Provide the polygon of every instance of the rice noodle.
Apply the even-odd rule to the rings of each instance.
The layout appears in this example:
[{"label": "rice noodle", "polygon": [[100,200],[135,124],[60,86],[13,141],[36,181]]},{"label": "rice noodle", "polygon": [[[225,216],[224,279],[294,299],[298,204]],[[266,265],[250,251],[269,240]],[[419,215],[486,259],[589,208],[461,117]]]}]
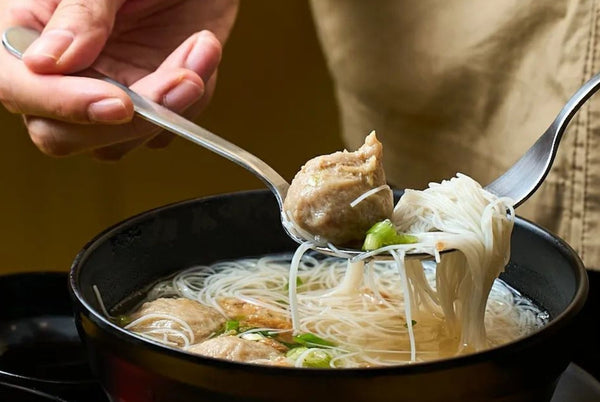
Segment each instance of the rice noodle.
[{"label": "rice noodle", "polygon": [[350,206],[354,208],[357,205],[365,199],[375,194],[380,191],[385,189],[389,189],[389,186],[386,184],[384,184],[367,191],[358,197],[350,203]]},{"label": "rice noodle", "polygon": [[[297,289],[297,322],[293,329],[295,333],[311,332],[337,345],[329,349],[334,367],[355,367],[367,365],[395,365],[451,356],[459,352],[457,342],[441,351],[437,334],[447,331],[447,319],[438,306],[435,314],[430,314],[420,305],[415,309],[411,309],[412,317],[410,322],[407,318],[402,279],[397,270],[395,261],[379,261],[366,264],[363,273],[363,281],[358,285],[359,291],[355,293],[336,294],[334,290],[347,284],[348,262],[337,258],[316,259],[311,253],[303,255],[297,264],[297,276],[302,283]],[[289,270],[294,256],[283,255],[219,263],[217,272],[211,276],[197,298],[201,303],[210,304],[221,298],[243,296],[247,299],[256,299],[255,295],[262,292],[264,296],[260,298],[261,305],[273,311],[285,311],[291,319],[289,296],[286,286],[293,287],[294,281],[289,278]],[[544,317],[535,306],[500,281],[496,281],[488,303],[486,320],[488,324],[487,347],[498,345],[528,333],[544,324]],[[431,290],[437,294],[436,283],[437,274],[435,264],[430,262],[424,265],[422,274]],[[414,332],[414,347],[412,348],[408,329],[413,320],[417,321],[412,328]],[[266,331],[266,328],[258,328],[255,332]],[[193,269],[189,275],[196,275]]]},{"label": "rice noodle", "polygon": [[[486,347],[486,338],[484,320],[486,301],[494,281],[504,269],[510,254],[510,238],[514,221],[514,211],[511,200],[497,197],[486,191],[476,182],[467,176],[459,174],[454,178],[439,183],[433,183],[424,191],[407,190],[395,208],[393,219],[399,230],[409,233],[428,233],[419,237],[424,249],[454,249],[458,251],[450,253],[441,258],[437,268],[438,273],[436,286],[439,297],[438,303],[447,319],[449,328],[460,337],[460,350],[480,350]],[[410,281],[415,285],[416,279],[413,274]],[[436,296],[431,291],[429,296]],[[426,307],[425,303],[418,304]]]},{"label": "rice noodle", "polygon": [[390,251],[396,263],[402,286],[402,290],[405,299],[404,306],[405,317],[407,326],[410,346],[411,355],[410,361],[413,362],[416,360],[416,353],[415,340],[413,328],[413,322],[411,305],[414,299],[409,284],[404,262],[404,253],[400,251]]}]

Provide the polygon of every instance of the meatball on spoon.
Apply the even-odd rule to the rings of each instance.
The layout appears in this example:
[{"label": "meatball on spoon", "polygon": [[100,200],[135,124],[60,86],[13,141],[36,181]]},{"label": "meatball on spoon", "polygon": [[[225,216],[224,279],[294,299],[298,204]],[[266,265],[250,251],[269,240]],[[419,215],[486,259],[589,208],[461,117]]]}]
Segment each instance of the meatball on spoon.
[{"label": "meatball on spoon", "polygon": [[[359,242],[360,234],[365,232],[376,221],[392,215],[392,191],[386,186],[381,163],[381,146],[373,134],[369,136],[365,145],[357,153],[342,152],[309,161],[297,177],[297,183],[290,188],[290,184],[270,166],[256,156],[199,126],[170,110],[138,94],[120,83],[93,70],[89,69],[77,74],[103,80],[117,86],[128,94],[133,102],[135,112],[145,119],[194,143],[210,150],[240,165],[261,179],[273,193],[280,207],[283,226],[291,238],[299,243],[314,242],[314,249],[322,254],[347,257],[361,254],[361,249],[329,247],[334,244],[342,246]],[[3,33],[3,44],[8,51],[19,58],[39,35],[38,31],[23,27],[11,27]],[[358,204],[354,210],[349,204],[352,200],[371,189],[379,187],[379,191]],[[301,185],[311,185],[306,191],[301,189]],[[290,201],[284,202],[290,191]],[[284,204],[289,208],[287,213],[284,208]],[[318,233],[312,234],[312,229]]]}]

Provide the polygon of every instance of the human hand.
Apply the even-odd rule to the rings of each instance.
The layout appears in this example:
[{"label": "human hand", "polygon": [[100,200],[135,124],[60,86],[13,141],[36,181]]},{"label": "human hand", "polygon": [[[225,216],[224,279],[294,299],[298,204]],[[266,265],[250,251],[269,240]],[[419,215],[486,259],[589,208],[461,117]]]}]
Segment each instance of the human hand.
[{"label": "human hand", "polygon": [[0,5],[0,27],[2,31],[11,26],[20,25],[43,31],[41,37],[24,53],[23,62],[0,50],[0,101],[10,112],[22,114],[32,141],[42,152],[54,156],[64,156],[88,152],[101,159],[116,160],[138,146],[161,147],[169,144],[171,136],[133,114],[133,106],[128,96],[115,86],[99,80],[65,75],[91,67],[130,87],[135,91],[179,113],[194,115],[207,105],[214,89],[222,48],[235,19],[238,0],[1,0]]}]

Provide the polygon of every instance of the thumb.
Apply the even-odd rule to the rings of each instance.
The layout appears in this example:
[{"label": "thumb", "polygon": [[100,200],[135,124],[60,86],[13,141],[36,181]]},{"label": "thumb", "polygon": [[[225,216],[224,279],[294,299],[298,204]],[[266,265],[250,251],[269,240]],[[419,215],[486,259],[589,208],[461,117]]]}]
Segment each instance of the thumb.
[{"label": "thumb", "polygon": [[67,74],[83,70],[92,64],[103,48],[112,30],[117,12],[125,0],[63,0],[58,5],[39,38],[27,49],[23,56],[23,60],[33,72],[44,74],[60,73]]}]

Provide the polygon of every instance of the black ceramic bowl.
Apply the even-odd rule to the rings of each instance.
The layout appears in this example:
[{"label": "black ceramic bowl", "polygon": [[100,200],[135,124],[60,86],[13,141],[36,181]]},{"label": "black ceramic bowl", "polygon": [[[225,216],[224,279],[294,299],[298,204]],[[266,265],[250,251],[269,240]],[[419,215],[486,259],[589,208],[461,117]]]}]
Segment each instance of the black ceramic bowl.
[{"label": "black ceramic bowl", "polygon": [[570,361],[574,320],[584,303],[587,292],[587,277],[581,261],[567,244],[532,223],[517,218],[512,240],[512,258],[502,278],[550,312],[551,320],[546,327],[527,337],[494,349],[461,357],[414,365],[382,368],[326,370],[267,367],[232,362],[188,354],[140,339],[108,321],[102,314],[92,287],[97,286],[108,309],[160,279],[192,265],[209,263],[220,260],[291,251],[297,246],[282,232],[276,200],[266,190],[218,196],[179,203],[147,212],[127,220],[105,231],[89,243],[77,256],[72,266],[70,284],[76,312],[76,323],[89,354],[91,363],[102,384],[115,401],[332,401],[542,401],[550,399],[558,378]]}]

